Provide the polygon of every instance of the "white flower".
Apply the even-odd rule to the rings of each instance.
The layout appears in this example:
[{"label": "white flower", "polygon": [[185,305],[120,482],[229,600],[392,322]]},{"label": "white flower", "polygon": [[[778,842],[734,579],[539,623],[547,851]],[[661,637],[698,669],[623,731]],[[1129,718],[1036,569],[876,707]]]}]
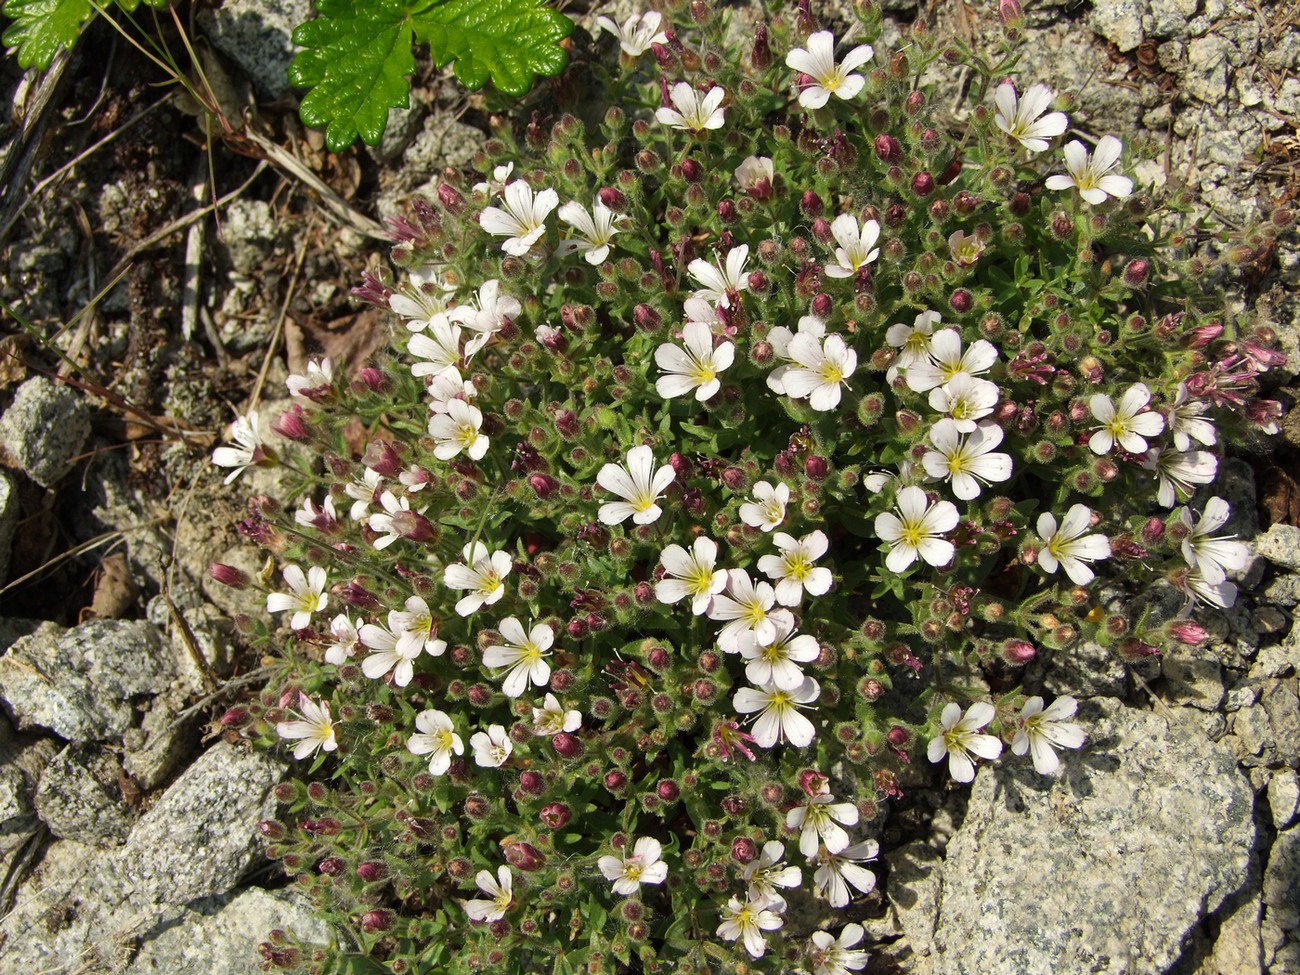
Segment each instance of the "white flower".
[{"label": "white flower", "polygon": [[480,432],[483,419],[481,411],[459,398],[446,401],[446,412],[435,413],[430,419],[427,430],[435,442],[434,456],[441,460],[449,460],[464,452],[472,460],[481,460],[489,445],[489,439]]},{"label": "white flower", "polygon": [[1124,392],[1117,408],[1109,396],[1099,393],[1092,396],[1089,403],[1093,417],[1102,425],[1089,439],[1089,447],[1094,453],[1105,454],[1112,450],[1116,442],[1128,453],[1139,454],[1147,450],[1149,444],[1145,438],[1157,436],[1164,428],[1165,422],[1162,415],[1154,411],[1142,412],[1151,399],[1150,389],[1142,383],[1135,383]]},{"label": "white flower", "polygon": [[949,382],[957,376],[963,374],[975,376],[990,369],[997,360],[997,349],[984,339],[976,340],[966,351],[962,351],[960,333],[954,329],[942,329],[931,336],[929,342],[929,358],[909,366],[906,375],[907,384],[914,392],[924,392]]},{"label": "white flower", "polygon": [[820,596],[829,591],[833,581],[830,569],[812,564],[828,552],[828,541],[824,532],[816,530],[798,540],[785,532],[777,532],[772,539],[782,554],[762,556],[758,562],[758,569],[775,582],[775,594],[778,602],[786,606],[795,606],[801,602],[805,589],[811,596]]},{"label": "white flower", "polygon": [[1222,609],[1230,608],[1235,602],[1238,590],[1235,584],[1225,579],[1214,585],[1207,581],[1199,568],[1194,568],[1182,577],[1182,585],[1190,595],[1208,605]]},{"label": "white flower", "polygon": [[1010,455],[992,451],[1003,439],[1003,430],[993,422],[980,422],[973,433],[963,436],[954,420],[942,419],[934,424],[930,432],[930,440],[934,448],[922,457],[922,466],[931,477],[949,481],[955,496],[962,500],[970,500],[980,495],[980,483],[1004,482],[1012,475],[1012,461]]},{"label": "white flower", "polygon": [[417,755],[431,755],[428,768],[431,775],[438,776],[445,775],[450,766],[453,754],[462,755],[464,751],[462,739],[456,734],[450,717],[442,711],[429,709],[419,712],[414,721],[419,732],[408,739],[407,746],[410,752]]},{"label": "white flower", "polygon": [[952,233],[948,239],[949,249],[953,260],[961,267],[970,267],[977,263],[986,248],[984,241],[974,234],[968,235],[962,229]]},{"label": "white flower", "polygon": [[653,43],[668,44],[667,34],[661,31],[662,15],[656,11],[649,11],[638,15],[633,13],[620,27],[609,17],[601,16],[597,18],[597,24],[606,31],[617,37],[623,53],[632,58],[640,57]]},{"label": "white flower", "polygon": [[937,567],[945,565],[953,558],[955,547],[953,543],[939,537],[957,526],[959,517],[956,507],[944,499],[930,505],[924,490],[916,486],[908,486],[899,490],[896,499],[897,516],[892,512],[884,512],[876,516],[874,527],[876,535],[891,546],[885,560],[886,568],[895,573],[903,572],[919,555],[926,563]]},{"label": "white flower", "polygon": [[793,366],[790,360],[789,349],[790,343],[796,334],[807,333],[819,341],[826,336],[825,322],[815,316],[805,315],[799,319],[796,333],[784,326],[775,326],[768,333],[767,340],[773,349],[774,357],[786,361],[771,371],[766,380],[768,387],[778,395],[786,395],[784,376]]},{"label": "white flower", "polygon": [[745,192],[762,194],[770,192],[774,182],[774,166],[772,158],[750,155],[735,169],[734,176],[740,189]]},{"label": "white flower", "polygon": [[1086,203],[1097,205],[1102,203],[1109,197],[1124,198],[1131,194],[1133,187],[1131,179],[1110,171],[1118,164],[1122,150],[1122,142],[1113,136],[1106,135],[1099,140],[1094,153],[1090,156],[1085,146],[1076,140],[1069,143],[1063,148],[1067,173],[1047,177],[1045,187],[1054,190],[1066,190],[1075,186]]},{"label": "white flower", "polygon": [[783,866],[784,844],[778,841],[768,841],[763,845],[760,856],[745,866],[741,876],[747,883],[747,899],[756,903],[763,903],[776,912],[785,912],[787,904],[776,888],[798,888],[801,882],[801,872],[799,866]]},{"label": "white flower", "polygon": [[613,892],[622,896],[629,896],[638,893],[641,884],[661,884],[668,876],[668,864],[661,859],[662,846],[659,841],[650,837],[641,837],[634,842],[631,855],[624,849],[621,857],[603,855],[597,860],[597,865],[604,877],[613,883]]},{"label": "white flower", "polygon": [[414,333],[425,329],[433,318],[447,308],[448,294],[456,290],[455,285],[449,284],[434,264],[428,264],[408,272],[409,282],[389,297],[388,302],[391,310],[406,320],[406,327]]},{"label": "white flower", "polygon": [[490,896],[489,900],[471,900],[459,902],[473,922],[490,922],[502,919],[510,906],[512,895],[512,876],[508,866],[503,865],[498,868],[497,876],[500,880],[494,880],[490,870],[480,870],[476,876],[476,883],[480,890]]},{"label": "white flower", "polygon": [[286,380],[286,387],[291,395],[305,395],[322,388],[328,388],[332,385],[334,377],[333,360],[327,356],[320,360],[312,359],[308,361],[306,375],[294,374],[289,375]]},{"label": "white flower", "polygon": [[727,340],[714,349],[712,332],[707,324],[687,321],[682,330],[684,348],[668,343],[658,346],[655,353],[655,362],[665,374],[656,379],[656,389],[659,395],[666,398],[682,396],[694,390],[696,399],[702,403],[717,393],[721,385],[717,375],[732,365],[736,346]]},{"label": "white flower", "polygon": [[779,612],[770,615],[776,630],[776,638],[764,647],[757,643],[752,632],[741,633],[738,643],[740,656],[746,661],[746,679],[756,686],[770,685],[783,690],[794,691],[803,685],[804,675],[797,664],[815,661],[820,654],[820,646],[816,638],[808,634],[795,635],[794,619],[791,615]]},{"label": "white flower", "polygon": [[530,680],[534,686],[546,686],[550,675],[550,665],[544,660],[554,641],[554,630],[546,623],[536,623],[527,634],[518,618],[511,616],[501,621],[499,628],[506,644],[489,646],[484,652],[483,661],[488,668],[511,668],[502,685],[502,692],[509,698],[519,697],[527,688]]},{"label": "white flower", "polygon": [[703,97],[687,82],[677,82],[668,93],[674,108],[662,107],[656,111],[656,120],[663,124],[697,133],[702,131],[721,128],[724,123],[724,111],[721,106],[726,94],[724,88],[713,86]]},{"label": "white flower", "polygon": [[475,183],[472,188],[472,193],[480,196],[491,197],[499,195],[504,192],[505,187],[509,182],[514,166],[513,162],[508,162],[494,166],[492,176],[486,181]]},{"label": "white flower", "polygon": [[1032,152],[1042,152],[1048,148],[1048,140],[1065,132],[1069,122],[1068,117],[1059,111],[1045,114],[1055,94],[1044,85],[1034,84],[1022,96],[1018,96],[1014,84],[1008,80],[999,85],[994,91],[995,111],[994,121],[998,128]]},{"label": "white flower", "polygon": [[471,303],[457,306],[447,312],[449,319],[460,322],[478,333],[465,344],[463,355],[468,359],[484,348],[505,323],[512,320],[521,313],[522,307],[519,301],[512,296],[500,294],[500,282],[496,279],[490,279],[482,284]]},{"label": "white flower", "polygon": [[269,613],[294,611],[289,625],[296,631],[309,627],[313,613],[325,609],[329,599],[324,593],[327,583],[326,569],[318,566],[310,566],[306,575],[298,565],[290,564],[284,567],[282,575],[292,593],[272,593],[267,595],[266,606]]},{"label": "white flower", "polygon": [[447,315],[438,312],[429,320],[427,334],[423,332],[411,336],[407,347],[410,354],[421,360],[411,365],[411,374],[416,377],[436,376],[446,373],[453,373],[459,382],[459,367],[463,358],[460,346],[462,330],[460,326],[451,322]]},{"label": "white flower", "polygon": [[545,219],[558,205],[558,195],[554,189],[545,189],[535,195],[531,187],[521,179],[507,184],[504,193],[505,210],[495,207],[487,207],[479,214],[479,224],[487,233],[507,237],[502,246],[505,253],[514,256],[524,256],[545,233]]},{"label": "white flower", "polygon": [[677,544],[668,545],[661,554],[660,561],[668,575],[656,584],[656,597],[661,603],[672,604],[690,595],[693,615],[701,615],[707,611],[714,595],[722,592],[727,583],[727,571],[714,568],[717,555],[717,543],[704,536],[699,536],[694,541],[689,552]]},{"label": "white flower", "polygon": [[784,921],[775,913],[767,908],[765,900],[757,902],[747,899],[743,904],[737,897],[731,896],[721,923],[716,930],[717,935],[729,941],[742,940],[748,953],[755,958],[761,957],[766,951],[766,943],[761,931],[780,929]]},{"label": "white flower", "polygon": [[753,500],[741,504],[739,508],[739,516],[746,525],[760,529],[765,532],[770,532],[783,523],[791,489],[783,482],[774,486],[768,481],[758,481],[753,485],[752,492]]},{"label": "white flower", "polygon": [[876,887],[876,875],[858,863],[875,859],[880,851],[876,840],[866,840],[833,853],[823,848],[817,853],[816,861],[818,865],[813,878],[815,895],[826,898],[832,907],[841,908],[848,905],[851,899],[849,885],[863,893],[870,893]]},{"label": "white flower", "polygon": [[378,499],[385,511],[370,516],[368,522],[370,528],[380,535],[371,543],[376,550],[382,550],[401,538],[404,530],[411,522],[410,515],[410,500],[405,496],[398,498],[390,491],[384,490]]},{"label": "white flower", "polygon": [[724,266],[720,258],[716,265],[699,258],[692,260],[688,266],[688,274],[701,286],[691,296],[729,308],[731,302],[740,292],[748,289],[748,278],[744,270],[749,251],[748,245],[741,244],[734,247],[728,252]]},{"label": "white flower", "polygon": [[1157,479],[1157,501],[1162,507],[1171,508],[1177,504],[1180,497],[1185,499],[1195,492],[1196,486],[1213,483],[1217,474],[1217,457],[1210,452],[1198,450],[1180,451],[1151,447],[1141,460],[1143,468],[1155,472]]},{"label": "white flower", "polygon": [[295,746],[293,756],[300,761],[320,749],[327,752],[336,750],[337,744],[329,703],[324,700],[318,705],[304,693],[300,693],[298,702],[302,720],[278,722],[276,726],[277,735],[284,739],[298,739],[299,743]]},{"label": "white flower", "polygon": [[657,501],[662,493],[676,477],[672,466],[664,465],[655,470],[655,463],[652,449],[646,445],[640,445],[629,450],[624,466],[607,462],[597,475],[597,485],[625,500],[602,504],[598,510],[598,518],[604,525],[616,525],[631,517],[635,524],[642,525],[653,523],[662,513]]},{"label": "white flower", "polygon": [[365,624],[359,629],[360,642],[372,651],[361,663],[362,672],[371,679],[380,679],[392,670],[394,683],[401,688],[407,686],[413,678],[413,661],[423,653],[438,657],[446,651],[446,641],[437,638],[432,617],[427,604],[422,597],[412,596],[406,600],[405,609],[389,611],[387,628],[374,624]]},{"label": "white flower", "polygon": [[331,530],[336,526],[338,518],[332,495],[326,494],[321,505],[317,506],[310,497],[303,497],[302,507],[295,511],[294,516],[295,523],[304,527],[314,527],[327,531]]},{"label": "white flower", "polygon": [[977,421],[991,414],[999,399],[1000,391],[997,385],[964,372],[956,375],[944,385],[931,389],[928,402],[933,410],[945,414],[954,421],[959,432],[970,433],[976,429]]},{"label": "white flower", "polygon": [[532,707],[533,735],[551,737],[562,732],[572,733],[581,727],[582,715],[578,710],[564,710],[553,693],[548,692],[545,696],[542,707]]},{"label": "white flower", "polygon": [[860,228],[856,217],[851,214],[840,214],[831,224],[832,235],[839,245],[834,252],[837,263],[824,266],[824,273],[830,278],[846,278],[854,276],[861,268],[874,262],[880,254],[877,245],[880,233],[880,227],[877,221],[869,219]]},{"label": "white flower", "polygon": [[998,738],[977,732],[994,718],[996,713],[992,705],[985,702],[974,702],[964,715],[959,704],[950,701],[941,713],[939,734],[929,742],[927,753],[930,762],[937,763],[948,757],[950,775],[957,782],[967,783],[973,780],[975,772],[972,755],[991,760],[1001,755],[1002,743]]},{"label": "white flower", "polygon": [[578,232],[578,236],[561,242],[556,251],[560,257],[576,251],[582,254],[587,262],[593,265],[601,264],[607,257],[613,235],[621,231],[613,224],[617,214],[596,198],[591,212],[575,201],[568,202],[559,209],[558,216]]},{"label": "white flower", "polygon": [[825,931],[814,932],[810,939],[810,952],[814,975],[847,975],[848,970],[861,970],[869,959],[868,952],[853,947],[861,941],[865,929],[859,924],[851,922],[844,926],[838,939]]},{"label": "white flower", "polygon": [[1176,448],[1181,451],[1188,451],[1192,438],[1206,446],[1213,446],[1217,440],[1216,428],[1211,421],[1203,418],[1203,414],[1209,410],[1209,404],[1203,401],[1191,398],[1185,382],[1180,382],[1168,413],[1169,427]]},{"label": "white flower", "polygon": [[807,747],[815,739],[815,727],[811,721],[798,712],[798,707],[807,707],[819,697],[821,687],[814,679],[805,677],[801,685],[793,690],[785,690],[773,684],[760,688],[742,688],[736,692],[733,701],[734,710],[742,714],[760,713],[752,728],[752,733],[757,744],[769,748],[786,741],[797,747]]},{"label": "white flower", "polygon": [[839,335],[828,335],[823,343],[811,334],[800,332],[791,339],[788,349],[789,356],[794,364],[785,372],[781,380],[786,394],[794,399],[807,398],[811,407],[818,412],[827,412],[839,405],[841,398],[841,386],[847,386],[847,379],[856,371],[857,353],[847,346]]},{"label": "white flower", "polygon": [[1188,566],[1199,570],[1200,575],[1209,586],[1216,586],[1225,581],[1228,572],[1242,572],[1250,560],[1250,551],[1247,545],[1232,536],[1213,536],[1209,534],[1225,525],[1230,513],[1228,502],[1218,497],[1211,497],[1206,505],[1198,522],[1193,523],[1191,511],[1185,507],[1177,512],[1182,524],[1189,530],[1180,547]]},{"label": "white flower", "polygon": [[911,326],[901,323],[893,324],[886,332],[885,339],[889,346],[900,350],[887,375],[887,379],[891,384],[898,370],[905,369],[929,361],[932,336],[935,328],[941,321],[940,312],[926,311],[918,314]]},{"label": "white flower", "polygon": [[330,632],[334,642],[325,651],[324,658],[326,662],[338,666],[356,654],[360,645],[358,625],[345,614],[340,614],[330,623]]},{"label": "white flower", "polygon": [[368,467],[364,469],[362,477],[354,480],[344,486],[344,493],[355,501],[348,512],[352,520],[364,524],[368,523],[370,505],[378,501],[383,488],[383,476]]},{"label": "white flower", "polygon": [[480,731],[471,736],[470,745],[475,753],[475,761],[478,766],[487,768],[500,767],[508,758],[513,750],[513,745],[504,726],[497,724],[491,724],[486,733]]},{"label": "white flower", "polygon": [[1047,573],[1054,574],[1059,565],[1076,585],[1085,585],[1094,579],[1094,571],[1086,564],[1111,556],[1110,542],[1105,536],[1083,534],[1089,530],[1092,513],[1086,505],[1075,504],[1067,512],[1059,527],[1054,515],[1048,512],[1041,513],[1037,521],[1037,533],[1044,543],[1037,556],[1038,563]]},{"label": "white flower", "polygon": [[460,599],[454,608],[459,616],[468,616],[483,606],[493,604],[505,594],[504,578],[510,573],[513,563],[508,553],[500,549],[490,554],[482,542],[472,542],[463,549],[464,563],[454,563],[444,568],[444,585],[451,589],[469,590],[469,594]]},{"label": "white flower", "polygon": [[254,410],[243,416],[239,416],[234,420],[230,429],[230,437],[238,446],[225,445],[214,449],[211,459],[213,464],[223,467],[235,468],[225,477],[224,484],[229,485],[248,467],[258,464],[266,456],[258,430],[259,418],[258,413]]},{"label": "white flower", "polygon": [[810,797],[803,803],[789,810],[786,817],[786,827],[801,830],[799,849],[804,856],[811,858],[817,855],[820,843],[830,853],[839,853],[849,847],[849,835],[839,824],[851,826],[858,822],[859,816],[857,807],[851,802],[836,803],[830,793],[824,791]]},{"label": "white flower", "polygon": [[806,48],[795,48],[788,53],[785,62],[788,67],[810,77],[813,82],[805,86],[799,96],[800,106],[812,111],[824,106],[832,93],[844,100],[851,99],[861,91],[866,81],[862,75],[849,73],[871,60],[874,52],[870,45],[858,45],[846,53],[841,63],[837,65],[834,58],[834,37],[831,31],[819,31],[809,36]]},{"label": "white flower", "polygon": [[434,376],[426,389],[429,396],[428,407],[432,414],[444,414],[448,412],[450,403],[455,400],[471,403],[477,396],[477,390],[472,381],[463,379],[457,369],[449,369]]},{"label": "white flower", "polygon": [[1080,726],[1067,720],[1077,711],[1077,701],[1071,696],[1060,697],[1044,710],[1042,697],[1034,696],[1027,699],[1019,715],[1016,733],[1011,746],[1014,754],[1023,756],[1028,750],[1032,755],[1034,768],[1039,774],[1048,775],[1059,769],[1059,759],[1053,747],[1080,748],[1086,739]]},{"label": "white flower", "polygon": [[775,592],[767,582],[754,583],[744,569],[730,569],[725,592],[714,595],[708,611],[709,618],[718,621],[728,621],[717,637],[718,645],[727,653],[739,652],[739,639],[742,633],[752,632],[756,643],[761,646],[769,645],[776,637],[776,626],[771,611],[775,602]]}]

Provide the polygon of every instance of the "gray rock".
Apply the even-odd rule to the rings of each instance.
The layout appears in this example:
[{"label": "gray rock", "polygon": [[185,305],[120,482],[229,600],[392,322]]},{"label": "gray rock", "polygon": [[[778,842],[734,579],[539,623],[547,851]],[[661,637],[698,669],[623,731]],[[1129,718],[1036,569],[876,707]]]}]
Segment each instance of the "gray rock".
[{"label": "gray rock", "polygon": [[1292,828],[1279,833],[1270,850],[1268,862],[1265,869],[1263,887],[1263,900],[1269,920],[1289,933],[1295,934],[1300,927],[1300,828]]},{"label": "gray rock", "polygon": [[292,90],[286,75],[296,50],[290,38],[295,27],[313,18],[311,0],[227,0],[219,9],[205,8],[198,13],[199,24],[215,47],[242,67],[262,94],[271,99],[281,98]]},{"label": "gray rock", "polygon": [[888,894],[895,916],[915,959],[924,959],[928,969],[932,953],[943,872],[943,858],[923,842],[912,842],[886,856],[890,867]]},{"label": "gray rock", "polygon": [[[1276,606],[1290,608],[1300,604],[1300,575],[1288,572],[1276,576],[1264,589],[1260,597],[1264,603]],[[1257,553],[1263,537],[1257,537],[1253,542]]]},{"label": "gray rock", "polygon": [[18,641],[0,661],[0,697],[5,708],[20,728],[45,727],[71,741],[101,741],[118,737],[134,723],[134,699],[162,692],[175,677],[174,665],[157,630],[145,621],[97,620],[64,631],[50,623]]},{"label": "gray rock", "polygon": [[232,202],[224,211],[222,243],[227,257],[234,270],[242,275],[253,275],[271,253],[275,243],[279,227],[269,204],[264,201],[241,198]]},{"label": "gray rock", "polygon": [[34,800],[37,813],[56,837],[73,839],[103,847],[115,847],[125,842],[135,818],[123,801],[117,779],[119,766],[110,753],[96,747],[73,743],[55,756],[43,772]]},{"label": "gray rock", "polygon": [[1300,763],[1300,698],[1297,693],[1294,680],[1274,680],[1266,683],[1261,691],[1260,704],[1268,716],[1268,723],[1272,739],[1271,757],[1274,761],[1294,766]]},{"label": "gray rock", "polygon": [[0,585],[7,581],[14,532],[17,525],[19,514],[19,502],[14,483],[8,475],[0,470]]},{"label": "gray rock", "polygon": [[38,738],[30,741],[12,740],[0,741],[0,834],[25,833],[36,823],[35,810],[32,799],[42,772],[58,750],[56,743],[49,738]]},{"label": "gray rock", "polygon": [[1253,795],[1229,751],[1206,740],[1195,723],[1175,714],[1172,720],[1101,699],[1083,704],[1079,714],[1091,737],[1084,751],[1063,754],[1063,769],[1054,780],[1038,776],[1026,763],[1007,760],[981,768],[972,789],[966,821],[950,844],[935,938],[936,975],[1021,975],[1028,972],[1132,973],[1165,971],[1178,958],[1189,931],[1245,882],[1254,835]]},{"label": "gray rock", "polygon": [[152,707],[145,715],[140,728],[131,728],[123,738],[124,751],[123,768],[142,790],[151,791],[163,783],[175,770],[197,739],[194,732],[199,720],[198,713],[185,719],[178,716],[183,704],[182,696],[173,693],[156,698]]},{"label": "gray rock", "polygon": [[1187,57],[1187,70],[1183,79],[1183,85],[1188,94],[1207,104],[1219,105],[1227,94],[1228,57],[1233,48],[1232,42],[1215,34],[1192,39],[1188,46]]},{"label": "gray rock", "polygon": [[[1201,960],[1192,975],[1264,975],[1262,935],[1262,873],[1257,857],[1252,857],[1247,881],[1241,890],[1228,899],[1213,919],[1217,933],[1212,944],[1202,948]],[[1177,966],[1174,971],[1183,970]]]},{"label": "gray rock", "polygon": [[259,855],[260,845],[255,823],[272,816],[276,804],[272,791],[282,776],[284,765],[273,756],[221,742],[205,753],[170,786],[159,801],[139,820],[121,854],[121,871],[132,887],[132,900],[150,903],[182,903],[228,892]]},{"label": "gray rock", "polygon": [[1159,660],[1173,702],[1207,711],[1217,710],[1224,698],[1221,663],[1213,651],[1205,647],[1176,646],[1169,649]]},{"label": "gray rock", "polygon": [[1295,821],[1297,812],[1300,807],[1300,781],[1295,770],[1286,767],[1273,773],[1268,783],[1267,794],[1273,826],[1280,831],[1289,828]]},{"label": "gray rock", "polygon": [[1196,14],[1197,0],[1151,0],[1150,8],[1151,14],[1151,35],[1155,37],[1176,37],[1185,34],[1188,20]]},{"label": "gray rock", "polygon": [[1300,569],[1300,527],[1278,523],[1271,526],[1264,534],[1253,539],[1253,545],[1256,553],[1274,564],[1295,571]]},{"label": "gray rock", "polygon": [[80,453],[90,432],[90,409],[81,393],[73,388],[38,375],[19,386],[13,402],[0,419],[0,441],[18,466],[34,481],[44,487],[50,488],[70,471],[74,457]]},{"label": "gray rock", "polygon": [[1133,51],[1144,39],[1143,22],[1144,13],[1149,17],[1146,4],[1140,0],[1098,0],[1094,7],[1090,22],[1093,30],[1116,45],[1121,52]]}]

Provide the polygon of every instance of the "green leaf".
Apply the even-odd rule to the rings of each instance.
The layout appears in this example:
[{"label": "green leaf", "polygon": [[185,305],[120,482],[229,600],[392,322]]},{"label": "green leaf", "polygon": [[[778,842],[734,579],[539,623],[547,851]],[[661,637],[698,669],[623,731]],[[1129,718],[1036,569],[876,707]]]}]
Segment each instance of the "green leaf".
[{"label": "green leaf", "polygon": [[3,35],[3,43],[8,47],[16,47],[18,62],[21,68],[36,67],[46,69],[59,48],[72,49],[86,23],[97,10],[91,0],[9,0],[4,4],[3,13],[13,21]]},{"label": "green leaf", "polygon": [[568,58],[558,44],[573,30],[569,19],[533,0],[315,0],[319,17],[294,29],[293,42],[304,48],[289,66],[289,81],[296,86],[311,88],[299,111],[305,124],[326,128],[326,142],[331,151],[340,151],[358,137],[375,146],[384,134],[389,108],[409,106],[409,76],[416,70],[412,49],[414,39],[429,44],[432,57],[439,68],[453,61],[456,75],[464,85],[475,90],[490,80],[502,91],[517,96],[527,92],[536,74],[551,76],[563,70]]}]

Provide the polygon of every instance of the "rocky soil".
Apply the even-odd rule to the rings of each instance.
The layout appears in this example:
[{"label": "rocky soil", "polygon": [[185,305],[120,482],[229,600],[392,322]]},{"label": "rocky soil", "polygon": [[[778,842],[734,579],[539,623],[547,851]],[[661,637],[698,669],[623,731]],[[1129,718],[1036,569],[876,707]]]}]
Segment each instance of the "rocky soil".
[{"label": "rocky soil", "polygon": [[[0,125],[0,295],[29,325],[0,315],[0,914],[0,971],[54,973],[155,972],[233,975],[258,969],[257,947],[271,927],[292,928],[308,940],[327,936],[261,852],[254,824],[271,815],[286,762],[223,737],[216,716],[261,688],[274,669],[241,646],[234,618],[262,611],[256,599],[211,584],[205,569],[214,559],[259,569],[232,531],[247,490],[275,492],[272,482],[225,489],[206,458],[232,413],[259,404],[271,416],[286,373],[317,351],[358,362],[381,342],[388,324],[347,296],[361,269],[385,259],[378,221],[448,166],[464,166],[482,141],[488,108],[424,66],[411,112],[397,114],[381,148],[332,156],[295,120],[295,94],[283,84],[288,27],[306,16],[304,0],[233,0],[186,23],[232,132],[160,82],[162,75],[100,23],[47,88],[6,61],[0,75],[6,110]],[[869,933],[879,941],[869,972],[926,975],[1300,975],[1300,630],[1292,622],[1300,599],[1300,421],[1290,419],[1277,443],[1242,445],[1216,485],[1256,552],[1232,611],[1204,618],[1214,642],[1130,667],[1088,645],[1034,667],[1026,686],[1079,697],[1091,740],[1052,780],[1019,766],[982,768],[972,788],[953,788],[919,766],[885,825]],[[1117,132],[1152,161],[1137,170],[1138,181],[1189,185],[1204,209],[1232,227],[1300,193],[1300,5],[1213,0],[1099,0],[1094,4],[1026,1],[1031,40],[1019,74],[1077,94],[1074,124],[1091,133]],[[1232,300],[1236,311],[1270,320],[1300,372],[1300,250],[1291,238]],[[978,47],[998,29],[992,4],[884,2],[900,25],[918,17]],[[164,24],[161,37],[182,52],[175,29]],[[962,78],[942,78],[955,100]]]}]

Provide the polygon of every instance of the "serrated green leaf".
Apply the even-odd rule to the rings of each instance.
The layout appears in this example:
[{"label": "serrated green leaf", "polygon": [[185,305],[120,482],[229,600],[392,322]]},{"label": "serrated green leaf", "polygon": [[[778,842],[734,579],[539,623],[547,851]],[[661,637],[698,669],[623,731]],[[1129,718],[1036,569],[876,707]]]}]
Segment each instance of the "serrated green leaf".
[{"label": "serrated green leaf", "polygon": [[18,63],[23,68],[35,67],[46,69],[60,48],[71,49],[80,35],[85,24],[96,11],[95,5],[89,0],[7,0],[3,9],[4,14],[14,22],[3,33],[3,43],[8,47],[16,47]]},{"label": "serrated green leaf", "polygon": [[432,57],[439,67],[454,61],[454,69],[458,79],[469,88],[478,89],[490,79],[497,88],[508,94],[521,96],[531,87],[534,75],[552,76],[562,71],[567,62],[567,55],[558,45],[572,30],[572,22],[561,14],[544,6],[540,0],[448,0],[430,6],[415,15],[417,37],[429,44]]},{"label": "serrated green leaf", "polygon": [[326,128],[326,141],[330,151],[342,151],[359,136],[369,145],[377,145],[385,129],[389,108],[409,105],[409,75],[415,71],[411,6],[398,0],[317,0],[318,18],[298,26],[293,33],[294,43],[307,49],[297,54],[288,71],[290,84],[313,88],[300,105],[300,115],[307,125]]}]

